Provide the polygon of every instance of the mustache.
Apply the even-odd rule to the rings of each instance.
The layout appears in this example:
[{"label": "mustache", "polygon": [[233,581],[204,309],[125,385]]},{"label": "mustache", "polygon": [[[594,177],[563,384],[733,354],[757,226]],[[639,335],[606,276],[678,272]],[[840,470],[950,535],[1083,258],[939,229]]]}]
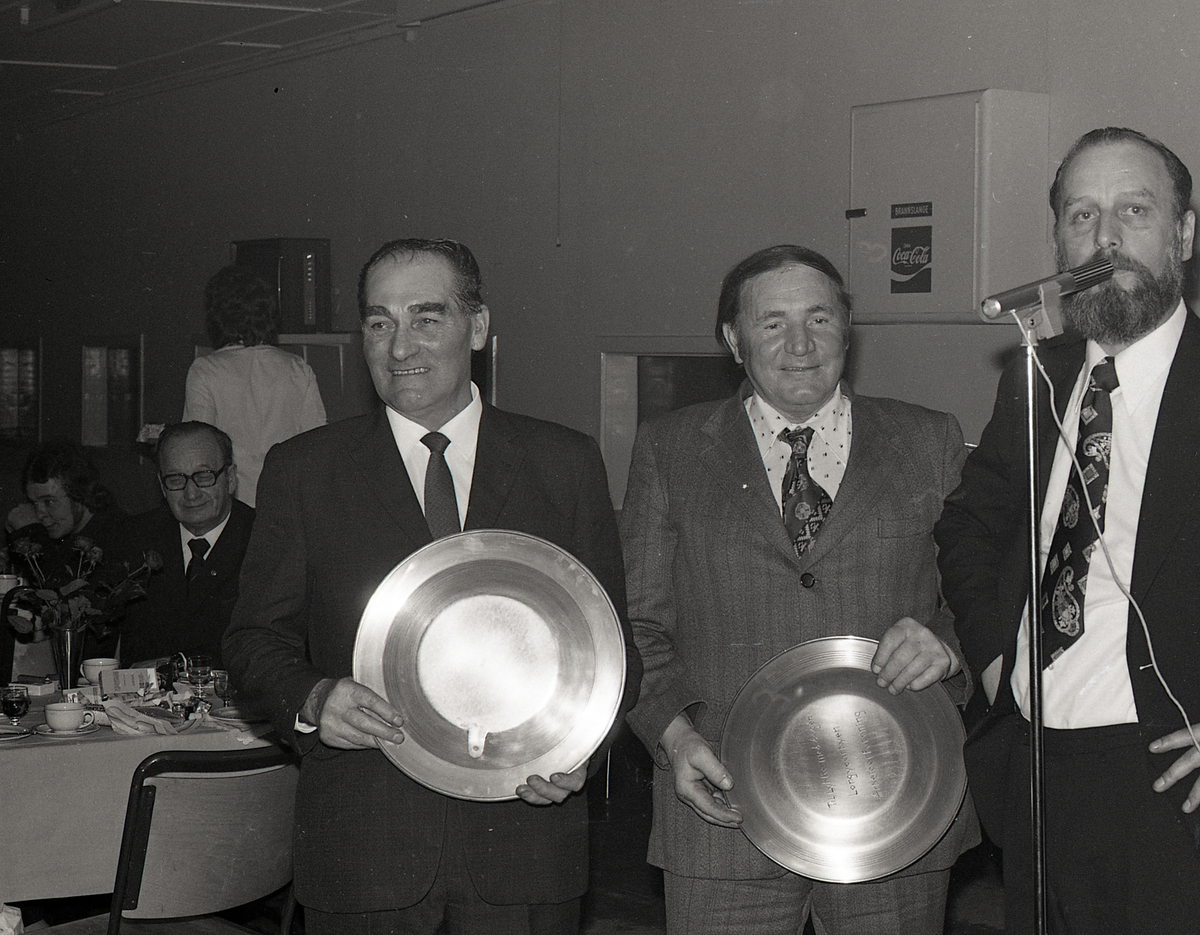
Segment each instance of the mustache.
[{"label": "mustache", "polygon": [[1097,249],[1083,265],[1089,265],[1103,260],[1111,263],[1115,271],[1123,270],[1143,274],[1149,276],[1153,275],[1149,268],[1143,263],[1116,250],[1103,250]]}]

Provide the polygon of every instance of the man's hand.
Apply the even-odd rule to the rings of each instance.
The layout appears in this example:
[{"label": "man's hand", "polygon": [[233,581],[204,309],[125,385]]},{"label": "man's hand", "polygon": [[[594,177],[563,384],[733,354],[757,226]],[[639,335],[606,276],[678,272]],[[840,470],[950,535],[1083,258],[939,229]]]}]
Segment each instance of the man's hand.
[{"label": "man's hand", "polygon": [[[1187,752],[1176,760],[1153,784],[1153,789],[1157,792],[1163,792],[1200,767],[1200,750],[1197,750],[1187,729],[1180,730],[1157,739],[1150,744],[1149,748],[1152,753],[1162,753],[1186,748]],[[1200,806],[1200,779],[1197,779],[1182,807],[1183,812],[1191,814]],[[1200,736],[1200,725],[1193,725],[1191,730]]]},{"label": "man's hand", "polygon": [[673,770],[676,796],[706,822],[726,828],[736,828],[742,821],[741,813],[724,805],[716,789],[727,791],[733,787],[733,779],[702,736],[695,729],[686,715],[680,713],[663,733],[660,743],[667,755]]},{"label": "man's hand", "polygon": [[556,772],[550,775],[549,780],[537,775],[528,776],[526,783],[518,786],[515,791],[522,800],[534,805],[545,805],[561,803],[570,795],[580,791],[586,782],[588,765],[584,765],[569,773]]},{"label": "man's hand", "polygon": [[338,680],[324,679],[314,687],[300,713],[302,719],[317,727],[319,739],[328,746],[343,749],[367,749],[379,746],[379,740],[402,743],[405,735],[398,729],[405,722],[400,712],[384,699],[365,686],[348,677]]},{"label": "man's hand", "polygon": [[957,672],[961,667],[954,653],[929,629],[913,618],[904,617],[891,626],[882,637],[872,661],[872,671],[878,676],[877,684],[896,696],[905,690],[920,691]]}]

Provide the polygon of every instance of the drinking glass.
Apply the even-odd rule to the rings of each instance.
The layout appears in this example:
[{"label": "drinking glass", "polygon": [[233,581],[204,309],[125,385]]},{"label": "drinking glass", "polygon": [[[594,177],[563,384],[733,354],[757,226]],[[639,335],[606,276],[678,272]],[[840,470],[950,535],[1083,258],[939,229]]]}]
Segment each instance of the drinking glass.
[{"label": "drinking glass", "polygon": [[229,707],[231,702],[233,691],[230,684],[228,671],[215,669],[212,670],[213,686],[213,691],[221,700],[222,706]]},{"label": "drinking glass", "polygon": [[190,682],[196,687],[197,703],[203,700],[205,688],[212,678],[212,656],[197,654],[190,658],[188,677]]},{"label": "drinking glass", "polygon": [[20,718],[29,712],[30,704],[30,698],[28,688],[24,686],[9,686],[0,690],[0,709],[5,717],[8,717],[14,726],[19,725]]}]

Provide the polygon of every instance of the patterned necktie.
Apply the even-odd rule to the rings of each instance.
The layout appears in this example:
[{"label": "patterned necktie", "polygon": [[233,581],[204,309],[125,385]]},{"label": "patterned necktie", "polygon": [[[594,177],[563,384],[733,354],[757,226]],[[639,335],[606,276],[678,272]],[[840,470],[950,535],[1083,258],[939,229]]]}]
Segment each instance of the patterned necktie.
[{"label": "patterned necktie", "polygon": [[428,527],[434,539],[460,532],[459,516],[452,476],[443,454],[451,441],[439,432],[431,432],[420,439],[431,451],[426,471],[424,491],[425,514]]},{"label": "patterned necktie", "polygon": [[814,540],[819,528],[832,507],[832,501],[827,492],[810,477],[807,464],[807,453],[814,431],[812,427],[781,431],[779,438],[791,447],[792,451],[782,484],[783,518],[798,556],[802,556]]},{"label": "patterned necktie", "polygon": [[[1047,666],[1073,645],[1084,632],[1084,606],[1089,560],[1097,544],[1096,525],[1103,532],[1112,439],[1112,414],[1111,393],[1119,386],[1113,359],[1106,357],[1093,370],[1082,400],[1076,454],[1083,476],[1072,467],[1040,588],[1040,599],[1043,610],[1043,666]],[[1084,483],[1094,509],[1096,524],[1089,517],[1083,491]]]},{"label": "patterned necktie", "polygon": [[204,577],[206,565],[205,556],[210,547],[208,539],[197,537],[189,540],[187,544],[191,553],[191,557],[186,572],[186,587],[190,590]]}]

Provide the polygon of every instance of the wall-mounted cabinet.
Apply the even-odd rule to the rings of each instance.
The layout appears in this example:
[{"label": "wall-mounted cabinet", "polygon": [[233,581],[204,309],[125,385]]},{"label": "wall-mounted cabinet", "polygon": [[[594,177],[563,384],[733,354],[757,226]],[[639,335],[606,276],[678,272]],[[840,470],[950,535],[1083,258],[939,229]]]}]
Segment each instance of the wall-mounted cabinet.
[{"label": "wall-mounted cabinet", "polygon": [[848,285],[855,298],[855,321],[867,323],[942,321],[979,322],[977,311],[983,297],[1050,273],[1053,255],[1049,247],[1048,169],[1049,95],[1038,93],[990,89],[949,95],[858,106],[851,108],[851,144]]}]

